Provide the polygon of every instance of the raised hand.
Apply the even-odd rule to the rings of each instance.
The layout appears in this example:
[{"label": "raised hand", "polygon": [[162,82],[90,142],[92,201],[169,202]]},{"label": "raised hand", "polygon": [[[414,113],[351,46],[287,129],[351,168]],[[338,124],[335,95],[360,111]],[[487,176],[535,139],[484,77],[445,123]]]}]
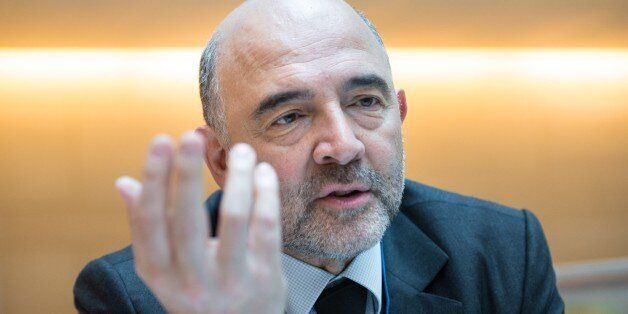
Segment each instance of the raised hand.
[{"label": "raised hand", "polygon": [[203,205],[204,198],[202,172],[204,142],[201,136],[193,132],[182,135],[177,153],[169,136],[156,136],[151,143],[144,170],[142,184],[129,177],[122,177],[115,182],[127,206],[131,231],[136,271],[168,312],[179,313],[282,313],[285,307],[286,285],[282,274],[280,261],[281,244],[279,186],[276,173],[268,163],[256,164],[256,154],[249,145],[240,143],[233,146],[228,157],[228,171],[221,204],[217,238],[209,238],[209,221]]}]

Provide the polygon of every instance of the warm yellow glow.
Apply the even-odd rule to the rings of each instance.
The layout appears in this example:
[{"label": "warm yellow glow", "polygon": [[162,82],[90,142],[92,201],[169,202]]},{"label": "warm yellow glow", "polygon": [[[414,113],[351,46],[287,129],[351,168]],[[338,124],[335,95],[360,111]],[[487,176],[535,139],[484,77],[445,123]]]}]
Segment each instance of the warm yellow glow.
[{"label": "warm yellow glow", "polygon": [[[409,108],[403,124],[407,177],[435,186],[517,207],[531,208],[541,221],[556,263],[627,255],[628,220],[626,184],[628,176],[628,49],[390,49],[395,88],[405,88]],[[71,285],[86,261],[129,244],[130,239],[124,206],[112,183],[121,175],[141,176],[148,142],[155,134],[166,133],[175,137],[203,123],[198,92],[198,65],[201,47],[180,49],[0,49],[0,236],[3,240],[0,279],[5,284],[1,298],[8,301],[5,312],[69,312],[72,307]],[[206,170],[207,194],[218,187]],[[35,308],[23,307],[35,298],[43,299]],[[54,290],[37,284],[45,279]],[[58,308],[48,306],[65,302]]]},{"label": "warm yellow glow", "polygon": [[443,80],[450,81],[459,79],[478,78],[489,76],[516,77],[547,81],[565,81],[569,82],[609,80],[619,80],[628,78],[628,50],[620,49],[390,49],[390,57],[395,78],[412,78],[421,77],[432,80]]},{"label": "warm yellow glow", "polygon": [[170,79],[188,77],[190,73],[196,71],[195,62],[200,58],[200,49],[181,49],[8,49],[0,50],[0,78],[6,79],[10,76],[13,80],[44,81],[54,84],[60,79],[71,79],[80,81],[85,79],[94,80],[109,79],[119,77],[138,77],[159,79],[163,74],[167,74]]},{"label": "warm yellow glow", "polygon": [[[628,78],[628,50],[624,49],[432,49],[393,49],[389,51],[395,79],[418,78],[453,81],[458,79],[479,78],[490,76],[500,76],[515,77],[553,81],[572,81],[622,80]],[[23,80],[43,82],[54,84],[60,79],[94,80],[136,77],[162,79],[165,74],[170,79],[195,80],[201,48],[158,48],[156,49],[0,49],[0,79],[17,83]]]}]

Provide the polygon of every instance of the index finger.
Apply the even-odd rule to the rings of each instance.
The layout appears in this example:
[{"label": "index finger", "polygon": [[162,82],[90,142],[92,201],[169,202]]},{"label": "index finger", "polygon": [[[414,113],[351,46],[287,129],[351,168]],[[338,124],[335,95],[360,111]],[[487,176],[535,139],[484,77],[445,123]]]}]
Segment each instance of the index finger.
[{"label": "index finger", "polygon": [[137,265],[141,268],[145,267],[149,269],[164,269],[170,262],[170,251],[167,233],[165,210],[173,149],[172,142],[167,135],[159,135],[153,139],[146,161],[143,174],[143,187],[139,201],[135,205],[128,208],[133,247]]},{"label": "index finger", "polygon": [[209,236],[209,229],[207,216],[203,204],[202,154],[204,145],[203,139],[197,134],[189,131],[182,136],[180,149],[175,159],[177,178],[176,194],[174,196],[174,206],[170,210],[170,217],[169,224],[173,255],[175,262],[180,268],[181,272],[192,277],[197,276],[204,267],[206,252],[206,241]]}]

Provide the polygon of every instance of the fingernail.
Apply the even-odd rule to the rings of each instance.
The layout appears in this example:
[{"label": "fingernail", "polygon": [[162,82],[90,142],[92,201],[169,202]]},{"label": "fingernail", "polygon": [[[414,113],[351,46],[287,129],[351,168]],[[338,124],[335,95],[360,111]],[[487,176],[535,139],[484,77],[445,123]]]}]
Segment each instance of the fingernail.
[{"label": "fingernail", "polygon": [[238,143],[233,146],[231,150],[231,156],[238,159],[248,157],[250,154],[251,150],[249,146],[249,145],[242,143]]},{"label": "fingernail", "polygon": [[258,164],[255,170],[255,177],[256,183],[260,188],[269,189],[277,189],[277,180],[275,172],[272,166],[265,162],[261,162],[263,163]]},{"label": "fingernail", "polygon": [[159,156],[163,156],[167,154],[170,148],[170,140],[168,136],[166,135],[157,135],[153,140],[151,149],[151,153],[154,155]]},{"label": "fingernail", "polygon": [[115,182],[115,186],[120,190],[122,190],[127,189],[125,188],[131,184],[129,184],[130,178],[129,178],[125,176],[118,178]]},{"label": "fingernail", "polygon": [[181,153],[189,156],[197,154],[200,151],[198,143],[199,141],[198,135],[193,132],[187,132],[182,135],[181,140]]},{"label": "fingernail", "polygon": [[141,186],[137,181],[130,177],[126,176],[122,176],[115,181],[115,185],[117,189],[124,192],[128,194],[133,194],[137,192],[141,187]]},{"label": "fingernail", "polygon": [[250,171],[254,170],[256,157],[254,151],[248,144],[242,143],[238,143],[233,146],[229,154],[228,164],[228,168],[245,171]]},{"label": "fingernail", "polygon": [[266,162],[263,162],[258,165],[258,170],[259,174],[264,175],[268,175],[273,173],[273,169],[271,165]]},{"label": "fingernail", "polygon": [[261,162],[263,163],[258,164],[255,171],[255,175],[257,179],[261,182],[274,181],[276,178],[276,174],[273,167],[269,164],[265,162]]}]

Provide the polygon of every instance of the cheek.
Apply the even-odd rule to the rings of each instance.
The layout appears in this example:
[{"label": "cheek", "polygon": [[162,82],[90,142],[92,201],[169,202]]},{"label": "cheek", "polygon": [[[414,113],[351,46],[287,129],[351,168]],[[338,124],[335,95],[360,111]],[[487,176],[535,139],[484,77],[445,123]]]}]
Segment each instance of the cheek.
[{"label": "cheek", "polygon": [[398,145],[401,145],[401,137],[402,135],[400,126],[392,123],[384,125],[373,132],[369,132],[362,137],[366,150],[367,159],[371,163],[375,170],[382,170],[387,169],[395,162],[391,159],[395,158],[399,148]]},{"label": "cheek", "polygon": [[296,148],[293,146],[287,147],[264,143],[259,150],[256,149],[258,153],[258,162],[265,161],[272,165],[277,173],[282,188],[294,186],[302,182],[305,176],[307,164],[309,157],[303,149]]}]

